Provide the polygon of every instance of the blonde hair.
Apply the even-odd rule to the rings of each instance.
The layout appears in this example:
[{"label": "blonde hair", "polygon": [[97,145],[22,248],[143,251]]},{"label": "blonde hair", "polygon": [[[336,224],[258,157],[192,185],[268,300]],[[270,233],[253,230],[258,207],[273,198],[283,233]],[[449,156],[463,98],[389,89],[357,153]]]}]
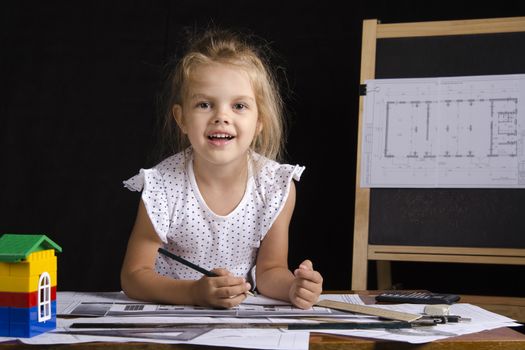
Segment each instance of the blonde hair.
[{"label": "blonde hair", "polygon": [[262,45],[258,46],[249,42],[238,34],[230,31],[214,29],[206,31],[189,42],[189,47],[170,73],[164,104],[161,142],[164,143],[164,156],[185,150],[190,144],[186,136],[177,125],[174,119],[172,109],[175,104],[181,105],[193,70],[199,65],[216,63],[227,64],[237,67],[246,71],[253,87],[257,105],[259,121],[262,127],[261,131],[255,136],[250,149],[272,160],[280,160],[284,149],[285,127],[283,104],[278,84],[264,53]]}]

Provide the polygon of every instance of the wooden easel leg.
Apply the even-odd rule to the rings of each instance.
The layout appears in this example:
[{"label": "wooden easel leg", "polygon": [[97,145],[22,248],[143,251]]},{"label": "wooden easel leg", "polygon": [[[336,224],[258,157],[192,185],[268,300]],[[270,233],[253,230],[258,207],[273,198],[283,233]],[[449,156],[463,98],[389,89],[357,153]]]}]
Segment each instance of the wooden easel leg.
[{"label": "wooden easel leg", "polygon": [[392,289],[391,266],[391,262],[389,261],[376,261],[377,267],[377,278],[378,288],[379,290],[383,290]]}]

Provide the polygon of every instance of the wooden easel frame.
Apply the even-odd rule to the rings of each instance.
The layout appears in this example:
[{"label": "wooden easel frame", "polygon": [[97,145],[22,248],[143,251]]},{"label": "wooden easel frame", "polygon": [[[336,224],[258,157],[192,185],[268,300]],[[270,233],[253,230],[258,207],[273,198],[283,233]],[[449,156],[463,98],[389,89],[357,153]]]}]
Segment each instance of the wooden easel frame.
[{"label": "wooden easel frame", "polygon": [[[364,97],[360,97],[359,106],[358,137],[356,177],[355,208],[353,258],[352,275],[352,290],[367,290],[367,284],[368,260],[377,260],[378,278],[378,289],[390,288],[391,284],[390,267],[390,261],[414,261],[500,264],[525,265],[525,249],[487,248],[410,246],[396,246],[374,245],[369,244],[369,228],[370,188],[360,188],[362,132]],[[443,36],[519,32],[525,32],[525,17],[503,18],[472,20],[462,20],[391,24],[381,24],[376,20],[365,20],[363,24],[361,66],[360,84],[364,84],[366,80],[375,78],[376,45],[376,39],[430,36]]]}]

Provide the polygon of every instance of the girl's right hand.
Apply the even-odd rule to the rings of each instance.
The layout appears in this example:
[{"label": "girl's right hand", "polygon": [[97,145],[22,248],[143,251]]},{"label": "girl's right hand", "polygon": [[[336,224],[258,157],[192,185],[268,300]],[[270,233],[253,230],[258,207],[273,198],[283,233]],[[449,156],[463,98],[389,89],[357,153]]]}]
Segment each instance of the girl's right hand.
[{"label": "girl's right hand", "polygon": [[250,290],[251,286],[246,282],[245,278],[233,276],[227,269],[217,268],[212,271],[218,275],[217,277],[210,277],[204,276],[200,279],[195,281],[193,289],[194,300],[196,305],[211,307],[231,308],[241,303],[246,297],[246,292]]}]

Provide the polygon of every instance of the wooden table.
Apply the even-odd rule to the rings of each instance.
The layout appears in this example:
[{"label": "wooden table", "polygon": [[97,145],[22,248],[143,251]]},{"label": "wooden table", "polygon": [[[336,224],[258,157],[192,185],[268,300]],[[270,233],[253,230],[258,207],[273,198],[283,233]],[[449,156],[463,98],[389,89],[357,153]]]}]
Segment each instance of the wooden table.
[{"label": "wooden table", "polygon": [[391,350],[417,349],[422,350],[465,350],[469,349],[476,350],[507,350],[525,349],[525,335],[510,328],[501,328],[493,330],[470,334],[422,344],[414,344],[350,337],[330,336],[318,334],[311,334],[309,350]]},{"label": "wooden table", "polygon": [[[373,339],[330,335],[315,333],[310,334],[310,350],[387,350],[391,349],[400,350],[408,349],[429,350],[465,350],[469,349],[476,350],[507,350],[525,349],[525,335],[511,328],[499,328],[499,329],[464,335],[423,344],[413,344]],[[225,349],[234,350],[239,348],[214,347],[186,344],[127,343],[87,343],[64,345],[30,346],[18,343],[0,343],[0,350],[7,349],[59,349],[116,350],[200,350],[209,348],[216,350]],[[462,301],[470,303],[484,307],[488,305],[508,313],[516,313],[519,317],[512,317],[516,319],[522,316],[525,309],[525,303],[522,298],[462,296]],[[366,303],[373,303],[376,291],[359,291]],[[342,291],[336,293],[354,293],[349,291]]]},{"label": "wooden table", "polygon": [[[509,328],[501,328],[495,330],[480,332],[423,344],[414,344],[350,337],[328,335],[312,333],[310,337],[310,345],[309,350],[402,350],[408,349],[429,350],[510,350],[525,349],[525,335]],[[214,347],[186,344],[177,344],[133,343],[90,343],[63,345],[30,346],[18,343],[0,344],[0,349],[26,350],[31,349],[51,349],[74,350],[80,349],[95,350],[197,350],[210,349],[219,350],[223,349],[238,350],[238,348]]]}]

